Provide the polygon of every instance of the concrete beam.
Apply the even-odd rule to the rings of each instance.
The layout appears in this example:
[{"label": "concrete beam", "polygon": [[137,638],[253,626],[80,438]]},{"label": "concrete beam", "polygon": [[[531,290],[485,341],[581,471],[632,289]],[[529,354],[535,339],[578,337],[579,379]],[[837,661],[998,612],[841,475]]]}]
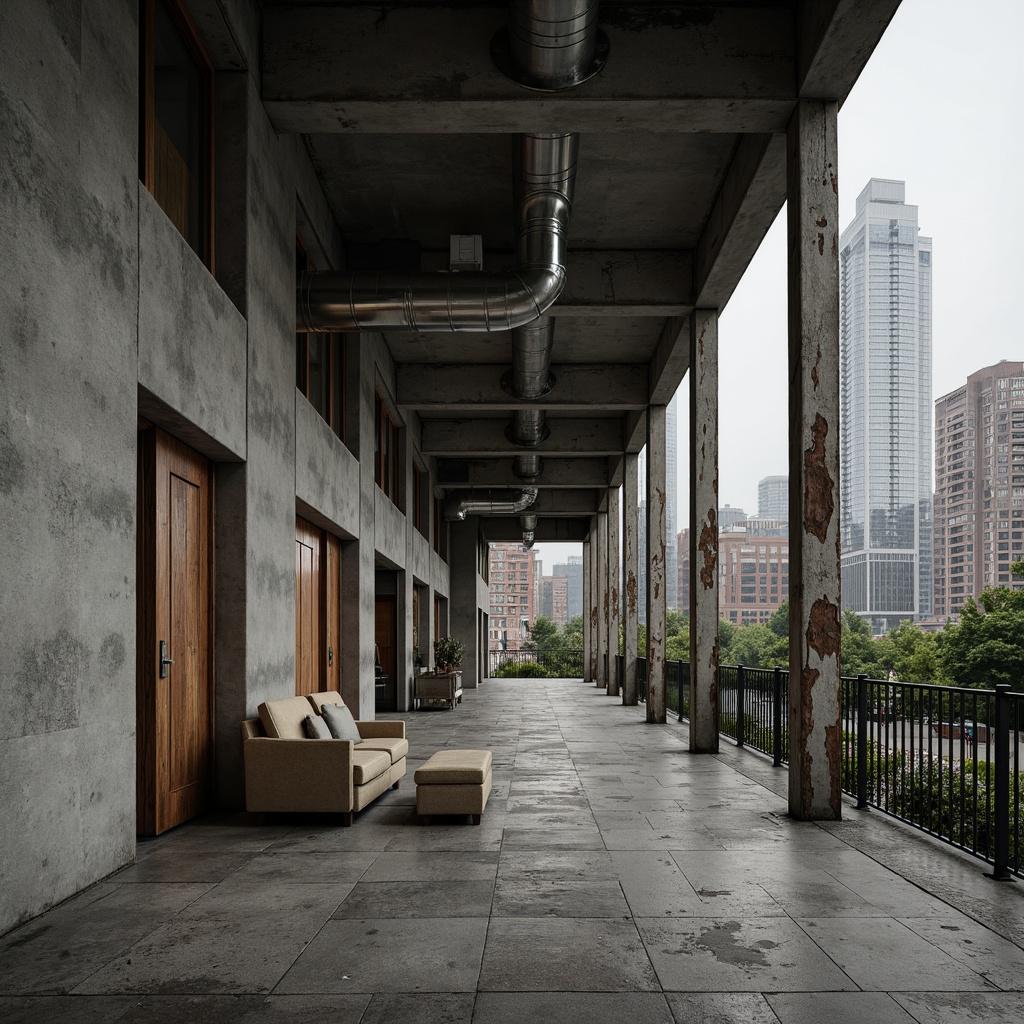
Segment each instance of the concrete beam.
[{"label": "concrete beam", "polygon": [[798,46],[797,70],[799,95],[803,98],[841,101],[847,96],[899,6],[901,0],[802,0],[797,18]]},{"label": "concrete beam", "polygon": [[688,368],[689,362],[689,337],[687,328],[688,322],[687,317],[674,317],[666,322],[649,365],[648,371],[650,404],[669,404]]},{"label": "concrete beam", "polygon": [[[447,490],[469,487],[500,487],[519,488],[524,486],[524,481],[513,472],[513,459],[468,459],[444,459],[438,464],[437,485]],[[543,490],[547,488],[602,488],[609,485],[609,459],[604,457],[594,458],[546,458],[542,459],[542,475],[530,484]]]},{"label": "concrete beam", "polygon": [[696,306],[722,310],[785,200],[786,196],[785,159],[785,135],[743,135],[737,146],[697,246],[694,267]]},{"label": "concrete beam", "polygon": [[717,511],[719,506],[718,469],[718,317],[714,310],[698,310],[691,316],[689,401],[691,446],[689,470],[689,522],[696,525],[689,530],[690,620],[690,713],[689,748],[692,753],[717,753],[719,748],[719,704],[718,681],[719,644],[718,558],[719,530]]},{"label": "concrete beam", "polygon": [[[503,419],[458,419],[454,420],[424,420],[422,431],[422,454],[437,456],[456,455],[477,456],[522,454],[525,450],[506,439],[505,432],[508,421]],[[548,419],[550,438],[528,451],[542,456],[551,454],[612,455],[623,451],[621,419]]]},{"label": "concrete beam", "polygon": [[491,37],[508,22],[504,6],[299,6],[266,7],[263,12],[262,99],[277,132],[326,133],[346,132],[429,133],[573,131],[580,132],[783,132],[795,99],[796,44],[789,4],[773,7],[716,8],[691,15],[679,10],[641,7],[603,10],[601,19],[614,55],[599,76],[564,94],[525,90],[497,70],[490,56]]},{"label": "concrete beam", "polygon": [[611,412],[646,408],[648,371],[646,364],[554,364],[550,369],[557,383],[545,397],[527,403],[510,395],[500,384],[505,366],[485,363],[438,364],[430,363],[402,363],[397,366],[397,403],[400,408],[461,413],[471,413],[474,408],[511,412],[527,404],[536,408]]},{"label": "concrete beam", "polygon": [[[581,542],[587,537],[590,521],[589,517],[573,516],[539,518],[534,538],[539,542],[559,542],[572,543]],[[521,542],[523,530],[518,517],[477,517],[480,533],[487,542]]]},{"label": "concrete beam", "polygon": [[803,101],[796,110],[788,135],[789,368],[790,476],[790,716],[789,812],[799,820],[838,820],[841,816],[840,648],[841,644],[839,482],[839,221],[837,158],[837,105],[833,102]]}]

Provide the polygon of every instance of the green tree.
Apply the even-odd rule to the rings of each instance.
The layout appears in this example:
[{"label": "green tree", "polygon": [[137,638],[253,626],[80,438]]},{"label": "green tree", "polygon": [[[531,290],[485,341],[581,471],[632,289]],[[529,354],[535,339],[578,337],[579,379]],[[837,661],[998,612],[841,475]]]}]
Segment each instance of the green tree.
[{"label": "green tree", "polygon": [[880,652],[877,642],[873,639],[869,624],[850,609],[845,609],[842,614],[841,625],[841,670],[843,675],[852,676],[865,674],[872,678],[881,678],[888,673],[880,657]]},{"label": "green tree", "polygon": [[1019,685],[1024,677],[1024,592],[998,587],[984,589],[977,603],[970,597],[961,608],[959,625],[948,623],[939,636],[938,662],[945,676],[956,685],[974,687],[990,687],[1003,682]]},{"label": "green tree", "polygon": [[900,681],[923,684],[940,682],[937,634],[924,632],[918,625],[908,620],[902,623],[876,642],[880,661],[886,673],[891,669]]},{"label": "green tree", "polygon": [[561,649],[564,643],[564,637],[561,633],[557,624],[545,616],[537,616],[533,622],[530,631],[530,640],[523,646],[528,650],[536,652],[541,658]]},{"label": "green tree", "polygon": [[778,638],[786,639],[788,646],[789,626],[789,603],[785,600],[776,610],[772,615],[766,624],[768,629]]},{"label": "green tree", "polygon": [[769,652],[774,649],[778,639],[765,624],[748,624],[738,629],[730,644],[728,664],[742,665],[753,668],[762,667],[769,667],[770,656]]}]

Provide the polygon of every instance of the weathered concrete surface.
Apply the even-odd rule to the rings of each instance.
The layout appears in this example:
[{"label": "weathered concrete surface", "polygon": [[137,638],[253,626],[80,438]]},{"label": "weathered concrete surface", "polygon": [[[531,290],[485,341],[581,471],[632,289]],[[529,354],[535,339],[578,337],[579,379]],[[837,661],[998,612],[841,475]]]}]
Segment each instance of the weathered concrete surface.
[{"label": "weathered concrete surface", "polygon": [[312,518],[306,510],[305,515],[334,532],[356,537],[359,532],[359,463],[350,451],[305,397],[295,390],[295,499],[317,514]]},{"label": "weathered concrete surface", "polygon": [[637,683],[638,629],[639,615],[638,577],[639,561],[639,499],[638,454],[626,452],[623,461],[623,491],[624,497],[623,520],[623,558],[622,571],[624,607],[623,634],[624,676],[622,698],[624,705],[634,705],[638,702]]},{"label": "weathered concrete surface", "polygon": [[608,631],[609,666],[608,675],[608,695],[618,697],[620,690],[616,659],[620,650],[619,634],[621,622],[621,561],[620,488],[613,487],[608,489],[608,512],[609,534],[608,557],[609,602]]},{"label": "weathered concrete surface", "polygon": [[[141,181],[138,185],[139,223],[139,284],[138,381],[145,389],[214,442],[221,460],[246,457],[246,322],[208,270],[170,221]],[[195,447],[202,444],[171,424],[158,423]]]},{"label": "weathered concrete surface", "polygon": [[596,574],[597,592],[596,597],[597,617],[596,630],[597,668],[595,683],[598,687],[607,688],[608,658],[609,578],[608,545],[609,532],[607,512],[598,511],[597,516],[597,553]]},{"label": "weathered concrete surface", "polygon": [[126,1],[101,5],[3,4],[0,8],[0,230],[6,242],[0,258],[0,636],[0,933],[133,860],[135,838],[135,594],[138,261],[137,160],[137,5]]},{"label": "weathered concrete surface", "polygon": [[462,679],[464,688],[476,688],[484,679],[480,671],[482,643],[480,619],[483,610],[489,608],[489,590],[480,573],[481,540],[479,518],[470,515],[465,521],[450,523],[450,559],[452,592],[459,597],[449,603],[450,633],[463,642],[466,649],[462,664]]},{"label": "weathered concrete surface", "polygon": [[648,571],[647,612],[647,722],[663,724],[666,720],[665,688],[666,682],[665,645],[666,615],[666,405],[650,405],[648,413],[647,456],[647,549]]},{"label": "weathered concrete surface", "polygon": [[718,470],[718,318],[716,310],[697,310],[690,318],[690,350],[689,395],[691,449],[690,457],[689,522],[694,525],[690,531],[689,571],[690,575],[690,750],[696,753],[717,753],[719,748],[718,664],[719,660],[718,546],[719,530],[717,512],[719,505]]},{"label": "weathered concrete surface", "polygon": [[[519,454],[522,450],[506,437],[504,421],[485,419],[457,419],[453,420],[429,420],[423,424],[422,453],[429,455],[485,456],[499,454]],[[623,447],[621,422],[617,419],[588,418],[584,419],[561,419],[549,422],[551,436],[530,450],[545,457],[551,454],[558,455],[584,454],[609,456],[621,453]]]},{"label": "weathered concrete surface", "polygon": [[835,102],[800,102],[788,132],[789,338],[790,420],[790,814],[800,819],[837,819],[841,817],[840,630],[839,431],[839,244],[836,106]]},{"label": "weathered concrete surface", "polygon": [[583,669],[585,682],[590,682],[594,680],[592,660],[594,638],[591,624],[592,594],[591,590],[592,580],[592,540],[589,535],[583,542],[582,549],[583,553],[582,574],[583,609],[582,613],[583,623]]}]

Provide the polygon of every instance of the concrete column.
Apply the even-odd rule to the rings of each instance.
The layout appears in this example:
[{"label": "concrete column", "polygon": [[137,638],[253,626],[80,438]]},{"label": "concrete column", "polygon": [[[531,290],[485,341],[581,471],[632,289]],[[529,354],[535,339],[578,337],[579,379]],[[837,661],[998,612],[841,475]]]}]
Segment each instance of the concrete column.
[{"label": "concrete column", "polygon": [[596,516],[591,519],[590,536],[590,566],[587,613],[587,624],[590,635],[590,645],[589,680],[596,682],[598,677],[597,672],[597,634],[598,612],[597,604],[598,556],[597,521]]},{"label": "concrete column", "polygon": [[591,682],[593,678],[591,671],[591,663],[592,637],[590,625],[590,614],[591,602],[590,593],[591,571],[591,542],[589,538],[583,541],[582,583],[583,655],[583,676],[585,682]]},{"label": "concrete column", "polygon": [[666,671],[665,654],[666,598],[666,405],[653,405],[648,407],[647,452],[647,540],[648,562],[647,625],[647,722],[663,724],[666,720],[665,689]]},{"label": "concrete column", "polygon": [[841,817],[840,634],[839,429],[839,242],[837,164],[837,103],[828,101],[801,101],[788,128],[788,209],[790,488],[790,739],[789,810],[794,818],[836,820]]},{"label": "concrete column", "polygon": [[690,360],[689,379],[691,452],[689,467],[689,507],[690,639],[690,751],[696,753],[717,753],[719,748],[719,708],[718,685],[719,641],[718,555],[719,531],[717,518],[718,500],[718,319],[717,310],[695,310],[690,318]]},{"label": "concrete column", "polygon": [[638,467],[638,454],[626,453],[624,457],[624,501],[623,524],[624,537],[623,566],[624,618],[623,629],[624,676],[622,699],[624,705],[636,706],[637,702],[637,658],[639,609],[638,602],[639,500]]},{"label": "concrete column", "polygon": [[596,579],[597,583],[596,606],[598,615],[596,627],[597,670],[595,678],[596,687],[607,688],[608,635],[607,629],[608,617],[608,517],[607,512],[598,512],[597,517],[597,548]]},{"label": "concrete column", "polygon": [[620,691],[617,670],[617,656],[619,652],[619,641],[621,594],[620,553],[620,488],[614,487],[608,491],[608,521],[609,533],[608,556],[609,603],[608,622],[608,695],[617,697]]}]

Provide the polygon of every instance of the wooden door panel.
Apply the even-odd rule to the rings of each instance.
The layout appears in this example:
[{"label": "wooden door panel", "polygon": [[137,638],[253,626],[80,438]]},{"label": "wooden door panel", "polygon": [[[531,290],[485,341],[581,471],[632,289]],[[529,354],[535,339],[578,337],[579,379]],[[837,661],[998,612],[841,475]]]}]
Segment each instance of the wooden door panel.
[{"label": "wooden door panel", "polygon": [[320,567],[321,531],[301,518],[296,518],[296,696],[317,692],[321,689],[320,651],[321,647],[320,594],[322,584]]},{"label": "wooden door panel", "polygon": [[[213,755],[213,682],[211,658],[212,598],[210,563],[212,524],[212,472],[206,459],[161,431],[150,428],[140,436],[139,537],[138,832],[155,835],[200,813],[206,807]],[[161,641],[169,661],[161,679]]]},{"label": "wooden door panel", "polygon": [[324,598],[326,638],[324,689],[340,691],[341,687],[340,659],[341,629],[341,542],[336,536],[326,534],[326,585]]}]

